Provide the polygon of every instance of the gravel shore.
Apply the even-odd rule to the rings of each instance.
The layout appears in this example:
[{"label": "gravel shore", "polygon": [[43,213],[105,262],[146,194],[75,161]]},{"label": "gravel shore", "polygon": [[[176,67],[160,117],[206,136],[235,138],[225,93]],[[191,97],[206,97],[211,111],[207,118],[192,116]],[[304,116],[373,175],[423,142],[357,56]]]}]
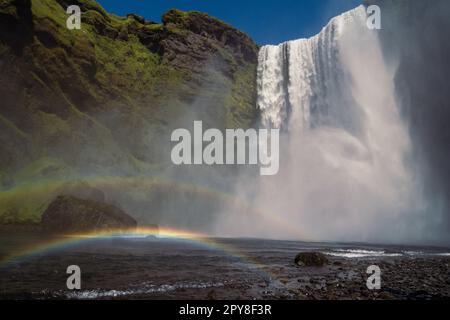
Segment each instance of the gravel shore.
[{"label": "gravel shore", "polygon": [[[215,239],[227,250],[220,250],[190,242],[159,239],[109,239],[23,256],[0,265],[0,299],[302,299],[450,299],[450,257],[447,250],[442,248],[430,248],[306,243],[302,242],[241,239]],[[329,261],[322,267],[300,267],[294,263],[295,254],[305,251],[322,252]],[[66,267],[74,264],[81,267],[82,290],[71,291],[66,288]],[[366,272],[369,265],[378,265],[381,270],[381,290],[369,290],[365,284],[369,276]],[[3,257],[8,256],[11,247],[1,246],[0,253]]]}]

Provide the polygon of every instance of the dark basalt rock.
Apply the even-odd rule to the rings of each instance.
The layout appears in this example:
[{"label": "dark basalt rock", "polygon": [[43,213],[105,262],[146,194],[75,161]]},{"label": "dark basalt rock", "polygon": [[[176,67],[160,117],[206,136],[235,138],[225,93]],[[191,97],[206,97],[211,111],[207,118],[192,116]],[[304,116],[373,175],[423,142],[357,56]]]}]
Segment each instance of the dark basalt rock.
[{"label": "dark basalt rock", "polygon": [[70,233],[112,230],[128,230],[137,227],[137,221],[120,209],[112,205],[97,201],[80,199],[72,196],[61,195],[56,198],[48,207],[44,213],[41,220],[42,230],[55,233]]},{"label": "dark basalt rock", "polygon": [[314,267],[321,267],[327,264],[328,264],[328,260],[324,254],[317,252],[300,252],[295,258],[295,264],[299,266]]}]

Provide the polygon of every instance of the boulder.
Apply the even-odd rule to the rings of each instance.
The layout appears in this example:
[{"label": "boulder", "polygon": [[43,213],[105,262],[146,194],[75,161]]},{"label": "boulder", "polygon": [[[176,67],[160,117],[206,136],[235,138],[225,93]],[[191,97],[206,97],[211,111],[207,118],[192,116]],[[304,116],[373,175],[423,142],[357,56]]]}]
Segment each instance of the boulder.
[{"label": "boulder", "polygon": [[300,252],[295,258],[295,264],[299,266],[314,267],[321,267],[327,264],[328,264],[328,260],[326,256],[324,254],[317,252]]},{"label": "boulder", "polygon": [[82,199],[67,195],[62,195],[53,200],[41,217],[41,226],[44,231],[55,233],[74,233],[98,231],[119,230],[128,230],[137,227],[137,221],[122,210],[112,205],[98,201]]}]

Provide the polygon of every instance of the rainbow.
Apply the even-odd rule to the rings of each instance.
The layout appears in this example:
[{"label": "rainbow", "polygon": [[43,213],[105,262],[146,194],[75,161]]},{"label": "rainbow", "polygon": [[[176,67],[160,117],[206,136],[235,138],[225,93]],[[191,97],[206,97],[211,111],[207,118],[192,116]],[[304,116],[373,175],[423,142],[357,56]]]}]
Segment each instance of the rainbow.
[{"label": "rainbow", "polygon": [[98,240],[139,236],[154,236],[163,239],[167,239],[185,241],[194,245],[198,245],[209,250],[221,252],[231,257],[237,258],[242,261],[254,272],[258,272],[266,279],[279,283],[275,274],[268,272],[264,265],[258,262],[254,259],[243,254],[232,246],[221,242],[204,234],[187,231],[168,228],[136,228],[127,230],[109,230],[58,236],[51,240],[32,245],[18,250],[0,260],[0,268],[8,268],[24,262],[37,256],[47,255],[56,252],[69,249],[85,243],[89,243]]},{"label": "rainbow", "polygon": [[[281,219],[278,215],[255,208],[245,201],[232,194],[201,186],[182,182],[178,182],[165,179],[148,177],[111,177],[85,176],[74,178],[68,178],[56,180],[42,180],[31,183],[20,185],[14,188],[0,192],[0,205],[12,199],[19,202],[23,199],[32,199],[43,203],[42,207],[46,207],[45,202],[49,203],[53,198],[62,192],[68,183],[86,183],[90,186],[102,190],[107,194],[118,190],[128,190],[132,192],[133,188],[155,190],[167,192],[179,192],[222,202],[231,208],[233,208],[243,215],[249,215],[255,219],[264,218],[283,228],[289,233],[305,240],[305,233],[292,224]],[[64,235],[40,242],[36,244],[17,249],[14,253],[0,259],[0,267],[8,267],[34,257],[48,254],[94,241],[123,236],[154,236],[163,238],[176,239],[205,247],[211,250],[219,251],[241,260],[255,271],[276,282],[276,276],[266,271],[266,267],[254,259],[243,254],[235,248],[216,240],[210,236],[201,233],[168,228],[151,229],[143,227],[127,231],[119,230],[99,231],[82,234]]]},{"label": "rainbow", "polygon": [[54,236],[51,240],[44,241],[18,250],[14,253],[0,260],[0,265],[6,264],[10,262],[20,262],[23,258],[50,253],[54,251],[63,250],[83,243],[110,238],[118,237],[137,236],[151,236],[189,241],[195,243],[202,244],[212,249],[228,251],[229,249],[220,245],[204,235],[197,233],[166,228],[162,229],[148,228],[133,228],[135,229],[130,229],[94,231],[89,233],[84,233],[65,235]]}]

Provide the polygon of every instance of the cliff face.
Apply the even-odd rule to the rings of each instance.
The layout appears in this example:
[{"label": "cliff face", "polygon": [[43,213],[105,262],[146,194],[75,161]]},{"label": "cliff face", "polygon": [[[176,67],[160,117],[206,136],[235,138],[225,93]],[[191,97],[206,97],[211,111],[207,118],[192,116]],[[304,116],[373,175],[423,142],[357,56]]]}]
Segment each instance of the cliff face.
[{"label": "cliff face", "polygon": [[[128,174],[149,170],[170,160],[170,132],[177,127],[190,127],[194,119],[204,120],[205,126],[221,128],[251,127],[257,116],[255,104],[255,79],[258,47],[248,36],[226,24],[203,13],[172,10],[164,14],[161,25],[132,14],[122,18],[109,14],[93,0],[0,0],[0,175],[2,187],[9,188],[24,181],[70,175],[74,172]],[[66,7],[72,4],[78,4],[82,11],[82,30],[67,30],[66,25]]]}]

